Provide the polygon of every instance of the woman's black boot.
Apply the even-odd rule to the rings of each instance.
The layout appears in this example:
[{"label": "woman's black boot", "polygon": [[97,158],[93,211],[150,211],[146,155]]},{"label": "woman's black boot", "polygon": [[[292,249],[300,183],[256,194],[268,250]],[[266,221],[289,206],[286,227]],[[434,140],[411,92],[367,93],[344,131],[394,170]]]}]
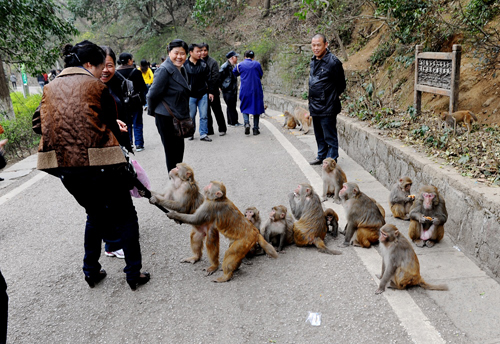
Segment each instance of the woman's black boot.
[{"label": "woman's black boot", "polygon": [[146,272],[144,272],[140,274],[140,275],[137,279],[133,280],[127,280],[127,282],[132,290],[135,291],[139,285],[143,285],[147,283],[150,279],[150,273]]},{"label": "woman's black boot", "polygon": [[107,276],[107,274],[105,270],[103,268],[97,275],[93,277],[89,276],[85,276],[85,280],[88,284],[90,288],[94,288],[96,284],[97,284]]}]

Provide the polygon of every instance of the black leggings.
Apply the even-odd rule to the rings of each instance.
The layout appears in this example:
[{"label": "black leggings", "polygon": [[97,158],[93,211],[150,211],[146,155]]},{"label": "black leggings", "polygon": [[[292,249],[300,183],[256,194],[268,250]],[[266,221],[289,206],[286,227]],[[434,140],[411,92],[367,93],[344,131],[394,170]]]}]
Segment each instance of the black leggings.
[{"label": "black leggings", "polygon": [[155,120],[157,128],[161,138],[165,153],[166,163],[168,171],[169,171],[176,167],[176,164],[183,161],[184,149],[184,138],[175,135],[175,130],[173,124],[172,117],[158,114],[155,114]]}]

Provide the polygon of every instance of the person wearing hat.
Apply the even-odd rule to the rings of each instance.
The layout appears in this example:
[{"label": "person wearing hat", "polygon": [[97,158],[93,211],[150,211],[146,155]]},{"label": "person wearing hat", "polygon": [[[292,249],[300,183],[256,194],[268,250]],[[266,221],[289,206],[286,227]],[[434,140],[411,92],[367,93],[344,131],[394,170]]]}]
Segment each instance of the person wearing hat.
[{"label": "person wearing hat", "polygon": [[263,71],[260,62],[254,61],[255,53],[251,50],[249,50],[244,53],[245,59],[234,68],[233,72],[236,76],[240,76],[241,81],[240,90],[240,110],[243,115],[245,130],[245,136],[250,134],[249,114],[253,114],[253,135],[259,135],[259,120],[260,114],[265,113],[264,104],[264,100],[261,79],[263,75]]},{"label": "person wearing hat", "polygon": [[220,71],[220,88],[221,88],[224,100],[227,106],[226,115],[227,113],[227,122],[229,126],[233,126],[235,127],[242,126],[242,124],[238,122],[238,113],[236,108],[237,104],[237,78],[232,72],[233,66],[237,64],[239,53],[238,55],[235,51],[231,51],[226,54],[227,61],[221,66]]}]

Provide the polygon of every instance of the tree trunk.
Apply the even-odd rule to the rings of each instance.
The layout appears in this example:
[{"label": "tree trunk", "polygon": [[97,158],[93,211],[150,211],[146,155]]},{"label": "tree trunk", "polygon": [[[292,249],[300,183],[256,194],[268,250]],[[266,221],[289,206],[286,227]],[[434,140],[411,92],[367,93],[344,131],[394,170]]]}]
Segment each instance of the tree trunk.
[{"label": "tree trunk", "polygon": [[4,70],[2,57],[0,55],[0,119],[14,119],[15,117],[11,100],[10,95],[8,83],[9,82],[5,74],[5,70]]},{"label": "tree trunk", "polygon": [[268,0],[265,0],[264,3],[264,11],[262,16],[263,18],[268,16],[269,14],[270,6],[270,2],[272,1]]},{"label": "tree trunk", "polygon": [[342,55],[343,55],[344,61],[348,61],[348,56],[338,32],[336,29],[333,29],[333,33],[335,37],[335,38],[339,44]]}]

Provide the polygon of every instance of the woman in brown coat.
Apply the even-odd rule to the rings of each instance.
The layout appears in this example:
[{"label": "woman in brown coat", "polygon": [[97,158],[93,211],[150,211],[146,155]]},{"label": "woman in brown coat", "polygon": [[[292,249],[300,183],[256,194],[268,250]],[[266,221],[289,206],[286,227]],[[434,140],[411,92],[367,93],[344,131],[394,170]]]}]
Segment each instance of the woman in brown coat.
[{"label": "woman in brown coat", "polygon": [[89,41],[83,41],[74,46],[66,45],[63,50],[65,69],[49,84],[45,87],[41,103],[34,117],[34,130],[42,134],[38,152],[38,169],[59,177],[66,188],[86,211],[87,215],[84,244],[85,252],[83,267],[86,282],[92,288],[106,276],[99,262],[102,240],[111,231],[119,233],[125,257],[126,266],[124,270],[127,282],[132,290],[149,281],[150,277],[149,273],[141,273],[141,254],[139,240],[139,229],[137,215],[129,191],[131,187],[128,177],[123,168],[126,162],[117,137],[122,137],[119,129],[126,130],[125,124],[117,119],[116,105],[106,85],[99,80],[104,67],[105,53],[100,47]]}]

